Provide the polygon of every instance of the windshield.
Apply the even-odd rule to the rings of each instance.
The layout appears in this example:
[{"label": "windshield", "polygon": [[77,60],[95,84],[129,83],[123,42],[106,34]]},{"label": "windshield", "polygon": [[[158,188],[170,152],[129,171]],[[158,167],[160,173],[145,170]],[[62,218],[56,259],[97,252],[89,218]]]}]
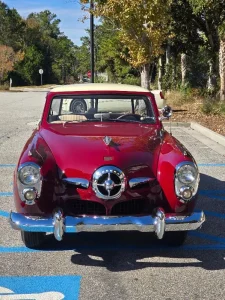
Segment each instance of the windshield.
[{"label": "windshield", "polygon": [[113,95],[100,95],[76,96],[71,96],[65,96],[53,98],[48,118],[48,123],[63,123],[67,122],[71,123],[90,122],[137,122],[153,124],[155,123],[155,118],[150,100],[145,96],[135,96]]}]

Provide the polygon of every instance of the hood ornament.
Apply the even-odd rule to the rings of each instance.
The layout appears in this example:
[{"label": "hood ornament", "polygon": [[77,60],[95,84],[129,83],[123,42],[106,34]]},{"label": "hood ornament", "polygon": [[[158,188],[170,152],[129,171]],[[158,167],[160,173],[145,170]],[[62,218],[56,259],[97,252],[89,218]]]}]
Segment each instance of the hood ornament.
[{"label": "hood ornament", "polygon": [[104,143],[108,146],[111,144],[112,140],[112,138],[108,136],[105,136],[103,139]]}]

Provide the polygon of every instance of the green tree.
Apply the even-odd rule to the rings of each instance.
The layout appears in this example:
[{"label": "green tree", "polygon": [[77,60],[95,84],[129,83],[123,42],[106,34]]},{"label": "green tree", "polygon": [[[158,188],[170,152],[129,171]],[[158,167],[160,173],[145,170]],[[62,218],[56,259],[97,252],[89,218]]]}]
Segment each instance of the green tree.
[{"label": "green tree", "polygon": [[225,4],[224,0],[188,0],[193,9],[194,15],[194,19],[197,29],[198,27],[199,32],[205,40],[206,44],[206,48],[208,53],[209,75],[208,85],[211,90],[216,90],[216,80],[218,72],[218,62],[219,40],[219,30],[220,26],[224,23],[225,19]]},{"label": "green tree", "polygon": [[25,84],[31,84],[36,85],[40,84],[40,76],[38,72],[38,71],[43,64],[44,58],[42,53],[33,45],[34,46],[28,46],[25,50],[25,54],[24,59],[21,63],[17,64],[16,68],[17,72],[24,81]]},{"label": "green tree", "polygon": [[128,49],[128,56],[126,56],[127,61],[133,66],[140,69],[141,77],[141,83],[143,87],[149,88],[149,74],[150,64],[162,51],[161,47],[168,34],[169,8],[171,0],[154,0],[156,1],[148,0],[135,0],[131,1],[123,0],[119,1],[115,0],[109,0],[107,1],[97,1],[94,11],[94,14],[101,17],[109,19],[115,23],[119,30],[119,37],[121,41]]},{"label": "green tree", "polygon": [[[181,74],[181,83],[183,86],[187,85],[190,81],[190,72],[188,72],[188,62],[192,56],[196,56],[199,47],[203,44],[203,40],[199,34],[198,29],[194,20],[195,16],[193,12],[193,9],[188,0],[173,0],[170,9],[171,18],[170,27],[170,38],[166,41],[165,45],[166,55],[166,73],[164,77],[164,84],[168,89],[172,86],[178,86],[180,81],[177,76],[177,72]],[[181,72],[178,72],[177,65],[181,66]]]},{"label": "green tree", "polygon": [[23,44],[23,39],[25,26],[25,22],[24,21],[15,9],[9,9],[9,8],[6,4],[1,1],[0,2],[0,44],[6,45],[13,48],[16,52],[22,48]]}]

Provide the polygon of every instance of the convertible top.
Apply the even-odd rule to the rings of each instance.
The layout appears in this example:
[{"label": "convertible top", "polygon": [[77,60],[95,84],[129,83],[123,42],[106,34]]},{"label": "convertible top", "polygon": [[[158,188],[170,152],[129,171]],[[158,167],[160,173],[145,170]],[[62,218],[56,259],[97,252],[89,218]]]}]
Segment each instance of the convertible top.
[{"label": "convertible top", "polygon": [[64,92],[83,91],[115,91],[134,92],[142,92],[146,93],[147,92],[151,92],[147,89],[143,88],[139,86],[131,85],[120,84],[100,83],[87,83],[85,84],[79,84],[65,85],[59,86],[55,88],[52,89],[51,92]]}]

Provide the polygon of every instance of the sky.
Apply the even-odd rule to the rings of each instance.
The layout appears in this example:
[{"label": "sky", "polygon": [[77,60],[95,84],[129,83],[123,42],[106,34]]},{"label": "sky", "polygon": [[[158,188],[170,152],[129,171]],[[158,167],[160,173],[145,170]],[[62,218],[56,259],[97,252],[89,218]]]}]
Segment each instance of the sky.
[{"label": "sky", "polygon": [[60,30],[70,39],[75,43],[73,44],[80,46],[81,44],[80,37],[87,35],[84,29],[88,29],[90,21],[88,18],[85,22],[81,22],[81,20],[85,14],[85,12],[81,10],[81,6],[78,0],[33,0],[35,1],[29,0],[4,0],[2,1],[10,7],[8,8],[15,8],[21,16],[25,18],[32,12],[37,13],[41,11],[48,10],[53,13],[57,14],[57,18],[61,20],[60,26]]}]

